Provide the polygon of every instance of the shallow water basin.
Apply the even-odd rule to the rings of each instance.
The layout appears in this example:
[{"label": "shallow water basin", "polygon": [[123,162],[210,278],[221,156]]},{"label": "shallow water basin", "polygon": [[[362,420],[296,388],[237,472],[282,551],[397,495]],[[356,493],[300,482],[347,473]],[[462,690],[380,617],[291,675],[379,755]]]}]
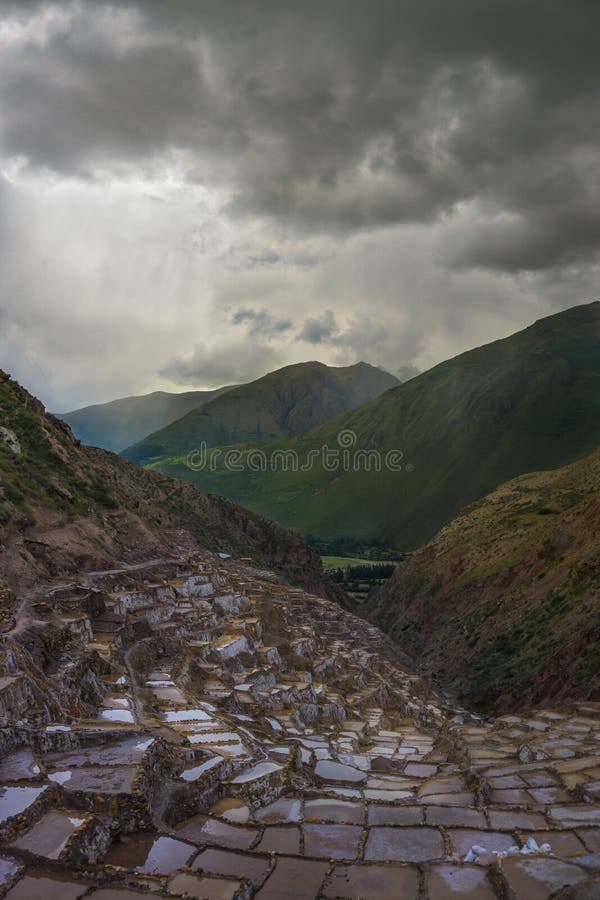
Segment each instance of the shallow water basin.
[{"label": "shallow water basin", "polygon": [[115,866],[126,868],[135,868],[137,872],[147,874],[168,874],[184,866],[195,852],[195,848],[189,844],[169,837],[144,834],[124,835],[112,847],[106,859],[106,863]]},{"label": "shallow water basin", "polygon": [[33,898],[44,898],[44,900],[76,900],[88,892],[89,885],[76,883],[58,875],[44,876],[30,874],[23,877],[7,896],[8,900],[33,900]]},{"label": "shallow water basin", "polygon": [[253,843],[259,832],[254,828],[247,828],[242,826],[229,824],[217,818],[209,818],[199,815],[183,823],[177,827],[177,833],[182,837],[202,843],[216,845],[228,849],[247,850]]},{"label": "shallow water basin", "polygon": [[223,763],[222,757],[218,756],[207,760],[201,763],[187,768],[183,770],[180,776],[181,779],[187,782],[192,782],[197,780],[203,775],[215,768],[219,765]]},{"label": "shallow water basin", "polygon": [[164,703],[171,703],[177,705],[185,704],[187,698],[183,692],[178,688],[174,686],[173,687],[167,686],[169,687],[159,687],[153,688],[153,693],[158,700]]},{"label": "shallow water basin", "polygon": [[199,708],[195,709],[187,709],[166,711],[163,715],[164,720],[170,723],[198,721],[210,721],[212,717],[203,709]]},{"label": "shallow water basin", "polygon": [[40,767],[37,762],[30,749],[22,749],[0,760],[0,782],[6,781],[10,782],[36,779],[40,774]]},{"label": "shallow water basin", "polygon": [[48,779],[57,784],[62,785],[69,781],[72,775],[72,770],[64,770],[53,772],[48,774]]},{"label": "shallow water basin", "polygon": [[301,817],[302,801],[295,798],[280,798],[275,801],[264,808],[256,810],[253,817],[258,821],[268,824],[287,823],[298,822]]},{"label": "shallow water basin", "polygon": [[101,718],[110,722],[114,722],[130,724],[134,724],[134,718],[132,713],[130,710],[122,709],[103,709],[99,711]]},{"label": "shallow water basin", "polygon": [[45,785],[40,787],[4,787],[0,788],[0,822],[4,822],[10,818],[21,813],[35,802],[40,795],[48,788]]},{"label": "shallow water basin", "polygon": [[109,709],[131,709],[131,701],[125,696],[112,693],[114,694],[107,694],[104,699],[104,706]]},{"label": "shallow water basin", "polygon": [[51,810],[44,815],[28,832],[13,842],[12,846],[49,859],[58,859],[76,830],[87,821],[87,816],[78,817],[69,815],[63,811]]},{"label": "shallow water basin", "polygon": [[[202,745],[204,750],[219,754],[222,758],[236,759],[240,759],[251,756],[251,754],[243,744],[239,743],[237,744],[216,744]],[[194,743],[191,737],[189,737],[190,743]]]},{"label": "shallow water basin", "polygon": [[315,767],[315,775],[324,781],[358,783],[365,781],[366,777],[365,773],[354,767],[328,760],[319,760]]},{"label": "shallow water basin", "polygon": [[218,742],[219,744],[234,743],[240,743],[240,738],[238,734],[234,732],[203,732],[195,733],[189,737],[190,742],[197,744]]},{"label": "shallow water basin", "polygon": [[216,803],[210,811],[210,814],[217,817],[236,824],[246,824],[249,818],[250,813],[250,809],[242,800],[235,798],[224,798]]},{"label": "shallow water basin", "polygon": [[232,781],[232,784],[242,784],[249,783],[269,775],[283,770],[283,767],[273,762],[265,761],[258,764],[236,776]]},{"label": "shallow water basin", "polygon": [[361,824],[364,819],[364,808],[362,803],[324,798],[319,798],[312,800],[307,800],[305,804],[305,812],[304,817],[306,821],[323,821],[344,824]]}]

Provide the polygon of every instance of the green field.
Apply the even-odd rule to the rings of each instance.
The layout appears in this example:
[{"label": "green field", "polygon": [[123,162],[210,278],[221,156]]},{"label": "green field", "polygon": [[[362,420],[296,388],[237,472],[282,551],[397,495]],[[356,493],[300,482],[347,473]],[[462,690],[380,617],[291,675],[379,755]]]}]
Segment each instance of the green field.
[{"label": "green field", "polygon": [[345,569],[351,566],[358,565],[377,565],[377,561],[373,560],[349,557],[329,556],[323,556],[321,557],[323,568],[326,572],[339,569]]}]

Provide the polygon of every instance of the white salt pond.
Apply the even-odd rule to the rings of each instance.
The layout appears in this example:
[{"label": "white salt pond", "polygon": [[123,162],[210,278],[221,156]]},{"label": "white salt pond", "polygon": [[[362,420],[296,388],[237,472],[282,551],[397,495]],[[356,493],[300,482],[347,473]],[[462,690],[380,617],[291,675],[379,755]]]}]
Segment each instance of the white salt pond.
[{"label": "white salt pond", "polygon": [[113,722],[132,724],[134,723],[134,717],[130,710],[108,709],[104,709],[100,711],[100,718]]},{"label": "white salt pond", "polygon": [[69,781],[72,775],[72,771],[56,771],[58,772],[49,773],[48,778],[55,783],[62,785]]},{"label": "white salt pond", "polygon": [[223,758],[219,756],[218,757],[214,757],[200,764],[183,770],[180,776],[183,781],[190,782],[195,781],[204,774],[210,771],[223,762]]},{"label": "white salt pond", "polygon": [[167,722],[172,723],[192,721],[211,721],[211,718],[205,710],[197,708],[199,709],[189,709],[184,710],[168,711],[164,713],[164,720]]},{"label": "white salt pond", "polygon": [[238,734],[234,732],[199,732],[188,737],[191,743],[218,743],[222,744],[227,743],[240,743],[240,738]]},{"label": "white salt pond", "polygon": [[256,780],[264,776],[278,771],[282,771],[283,767],[275,763],[267,761],[264,761],[249,769],[232,779],[232,784],[241,784]]}]

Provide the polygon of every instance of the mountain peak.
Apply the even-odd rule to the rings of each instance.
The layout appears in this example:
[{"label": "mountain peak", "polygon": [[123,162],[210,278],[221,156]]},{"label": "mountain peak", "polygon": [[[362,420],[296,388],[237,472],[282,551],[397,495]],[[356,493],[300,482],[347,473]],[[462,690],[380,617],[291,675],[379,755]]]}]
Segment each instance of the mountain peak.
[{"label": "mountain peak", "polygon": [[300,470],[284,473],[266,471],[253,474],[215,471],[209,475],[191,472],[174,460],[165,465],[166,470],[243,501],[248,507],[327,541],[347,539],[374,542],[409,550],[428,539],[464,506],[523,471],[562,466],[596,449],[600,441],[600,304],[594,303],[559,312],[507,338],[470,350],[384,392],[370,402],[285,445],[301,459],[325,446],[336,448],[341,429],[353,432],[355,449],[379,452],[382,462],[389,451],[401,455],[400,471],[383,465],[377,472],[354,466],[332,473],[315,464],[308,475]]},{"label": "mountain peak", "polygon": [[122,455],[143,465],[160,459],[183,456],[204,443],[207,447],[246,444],[254,445],[302,434],[332,419],[373,399],[399,383],[395,377],[366,363],[333,368],[318,361],[307,361],[278,369],[246,385],[241,386],[191,411],[185,416],[127,449]]}]

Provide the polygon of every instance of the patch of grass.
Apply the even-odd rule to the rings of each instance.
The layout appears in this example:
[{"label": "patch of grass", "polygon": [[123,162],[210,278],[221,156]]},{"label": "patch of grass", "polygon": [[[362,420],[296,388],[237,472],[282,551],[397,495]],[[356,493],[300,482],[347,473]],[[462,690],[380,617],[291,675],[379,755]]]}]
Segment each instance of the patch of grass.
[{"label": "patch of grass", "polygon": [[15,432],[21,447],[21,454],[14,454],[2,445],[0,456],[0,479],[6,504],[10,505],[30,519],[30,506],[43,506],[58,512],[78,513],[93,505],[111,508],[117,505],[108,485],[98,478],[86,477],[85,467],[68,436],[58,429],[52,430],[53,418],[44,419],[40,407],[20,386],[11,381],[0,385],[0,422]]},{"label": "patch of grass", "polygon": [[329,572],[334,570],[345,569],[351,566],[360,565],[370,565],[373,563],[369,560],[352,557],[326,556],[321,557],[324,571]]}]

